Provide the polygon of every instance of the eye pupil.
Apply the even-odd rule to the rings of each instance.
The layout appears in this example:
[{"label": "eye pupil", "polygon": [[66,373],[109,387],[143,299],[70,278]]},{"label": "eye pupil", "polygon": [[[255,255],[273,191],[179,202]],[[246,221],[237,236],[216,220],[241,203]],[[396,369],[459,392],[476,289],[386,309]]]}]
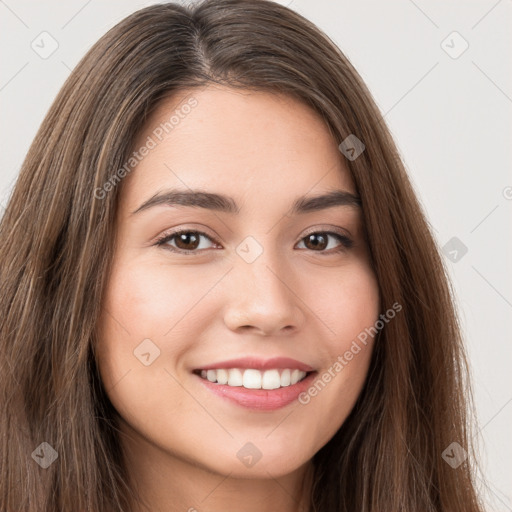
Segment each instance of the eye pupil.
[{"label": "eye pupil", "polygon": [[[198,236],[193,232],[185,232],[187,233],[182,233],[178,235],[177,236],[176,245],[180,248],[186,250],[192,250],[197,248],[199,244],[199,236]],[[182,242],[185,242],[185,247],[179,247]],[[190,237],[191,238],[195,240],[193,242],[187,241]],[[192,242],[192,246],[188,245]]]},{"label": "eye pupil", "polygon": [[314,240],[319,238],[323,241],[319,243],[313,241],[312,246],[313,249],[319,249],[317,248],[324,249],[327,245],[327,237],[321,234],[313,233],[315,234],[308,235],[306,238],[306,247],[310,241]]}]

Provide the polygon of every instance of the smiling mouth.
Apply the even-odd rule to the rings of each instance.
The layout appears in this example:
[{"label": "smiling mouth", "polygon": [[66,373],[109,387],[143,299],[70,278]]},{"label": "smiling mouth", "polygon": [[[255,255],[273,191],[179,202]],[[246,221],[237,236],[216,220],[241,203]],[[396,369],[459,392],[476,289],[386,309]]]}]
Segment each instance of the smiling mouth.
[{"label": "smiling mouth", "polygon": [[201,378],[210,382],[231,387],[242,387],[248,389],[255,389],[272,390],[281,388],[291,386],[300,382],[313,372],[308,372],[297,369],[286,368],[284,369],[269,369],[262,371],[250,368],[246,369],[240,368],[223,368],[221,369],[197,369],[192,372]]}]

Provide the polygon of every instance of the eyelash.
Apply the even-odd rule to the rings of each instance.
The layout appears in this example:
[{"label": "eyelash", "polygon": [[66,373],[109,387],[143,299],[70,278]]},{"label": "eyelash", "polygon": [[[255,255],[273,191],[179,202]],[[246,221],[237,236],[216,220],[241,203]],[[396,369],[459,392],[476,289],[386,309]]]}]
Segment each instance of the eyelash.
[{"label": "eyelash", "polygon": [[[338,247],[329,251],[311,251],[329,255],[332,254],[342,252],[353,247],[354,243],[353,240],[339,233],[331,231],[314,231],[305,235],[301,240],[301,242],[310,235],[317,234],[332,235],[342,244]],[[188,234],[193,233],[207,238],[213,242],[217,243],[212,237],[201,231],[189,229],[183,229],[181,230],[164,234],[156,240],[154,246],[162,247],[166,245],[169,241],[182,234]],[[197,250],[189,251],[173,247],[168,245],[165,249],[178,254],[192,254],[196,255],[204,250]]]}]

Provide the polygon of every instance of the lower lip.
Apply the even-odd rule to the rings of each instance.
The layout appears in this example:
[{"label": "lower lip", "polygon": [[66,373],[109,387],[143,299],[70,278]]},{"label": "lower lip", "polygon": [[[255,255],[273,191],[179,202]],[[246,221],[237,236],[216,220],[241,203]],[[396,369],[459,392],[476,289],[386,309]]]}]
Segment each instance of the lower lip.
[{"label": "lower lip", "polygon": [[316,376],[317,372],[312,372],[301,381],[293,385],[272,390],[256,389],[249,389],[242,387],[235,387],[213,383],[207,380],[197,376],[205,387],[217,395],[248,409],[264,411],[273,411],[284,407],[296,400],[301,393],[307,390]]}]

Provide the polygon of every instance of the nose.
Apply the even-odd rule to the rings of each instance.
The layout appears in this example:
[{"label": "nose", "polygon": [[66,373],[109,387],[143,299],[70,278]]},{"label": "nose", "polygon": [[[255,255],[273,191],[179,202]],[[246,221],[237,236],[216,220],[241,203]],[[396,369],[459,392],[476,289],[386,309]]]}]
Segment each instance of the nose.
[{"label": "nose", "polygon": [[279,257],[271,256],[270,251],[264,251],[254,262],[248,263],[241,258],[236,258],[235,267],[229,274],[229,298],[228,305],[225,310],[224,320],[227,327],[233,331],[240,332],[252,332],[267,336],[289,334],[301,329],[305,318],[304,311],[305,304],[301,297],[298,288],[299,279],[294,279],[289,266],[278,263]]}]

